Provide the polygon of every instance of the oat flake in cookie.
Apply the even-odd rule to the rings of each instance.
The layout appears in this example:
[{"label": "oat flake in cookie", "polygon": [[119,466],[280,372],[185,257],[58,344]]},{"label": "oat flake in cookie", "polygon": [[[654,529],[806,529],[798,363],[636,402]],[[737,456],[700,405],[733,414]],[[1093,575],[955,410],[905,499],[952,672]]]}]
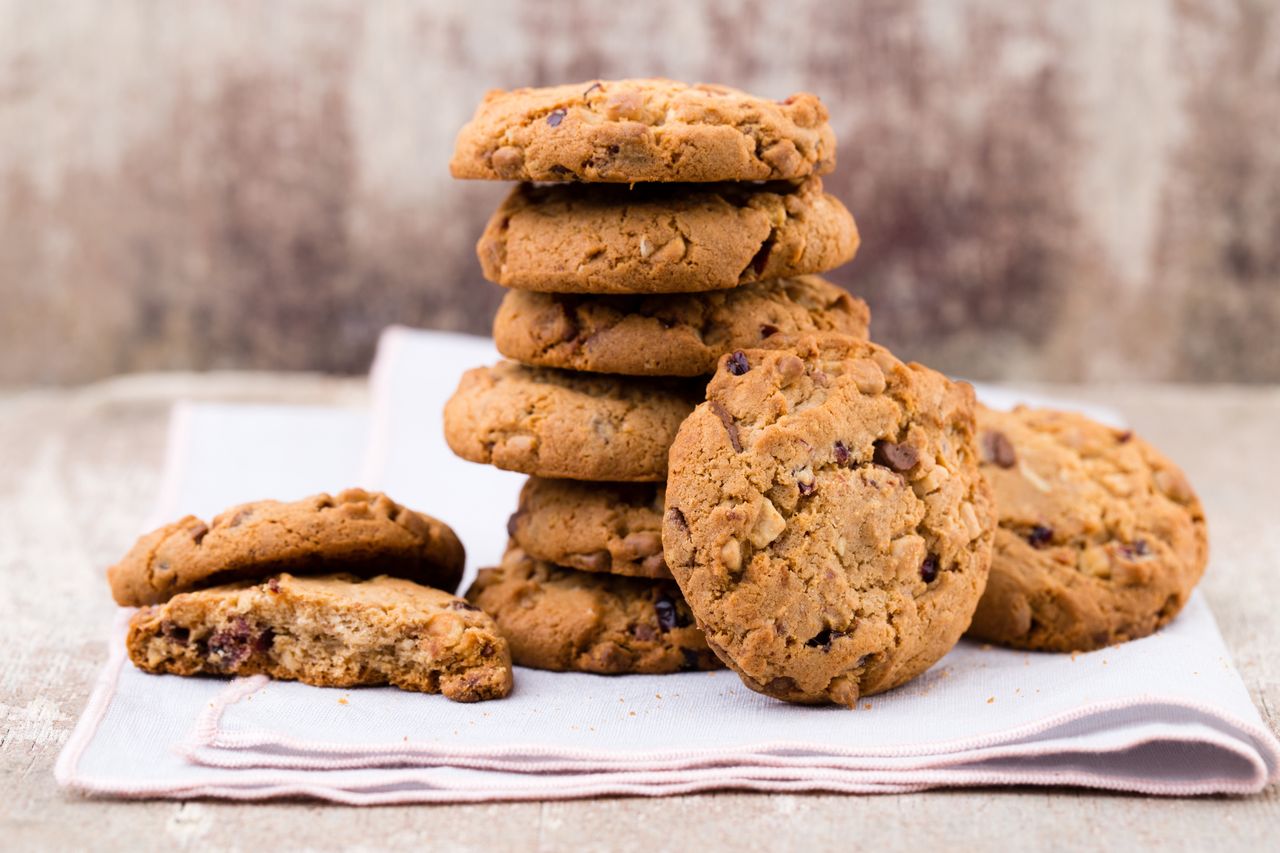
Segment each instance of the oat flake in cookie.
[{"label": "oat flake in cookie", "polygon": [[543,88],[489,91],[470,122],[459,131],[449,171],[457,178],[539,181],[637,182],[660,181],[692,182],[797,179],[833,171],[837,149],[826,109],[815,95],[799,92],[780,102],[756,97],[728,87],[703,84],[692,85],[664,79],[633,79],[616,81],[594,81]]},{"label": "oat flake in cookie", "polygon": [[336,495],[321,494],[290,502],[267,500],[244,504],[226,510],[207,523],[191,515],[141,537],[126,556],[108,570],[108,579],[116,602],[127,607],[162,602],[178,593],[240,579],[258,580],[280,571],[302,574],[345,572],[367,577],[386,573],[452,592],[461,580],[465,556],[463,546],[450,527],[433,517],[406,508],[380,493],[348,488]]},{"label": "oat flake in cookie", "polygon": [[974,637],[1020,648],[1062,652],[1093,649],[1145,636],[1171,620],[1181,609],[1204,571],[1208,549],[1203,509],[1183,473],[1145,441],[1128,431],[1113,429],[1073,413],[1020,408],[1008,413],[979,408],[978,417],[982,470],[992,484],[999,514],[991,574],[969,632]]},{"label": "oat flake in cookie", "polygon": [[791,702],[854,704],[859,696],[887,690],[920,674],[952,648],[968,625],[988,575],[995,519],[989,487],[979,473],[971,388],[917,364],[904,364],[882,347],[846,336],[817,335],[801,338],[794,350],[749,350],[725,356],[708,388],[707,399],[684,423],[671,450],[663,535],[667,562],[714,650],[754,689]]},{"label": "oat flake in cookie", "polygon": [[177,595],[162,605],[141,608],[132,618],[126,642],[132,662],[146,672],[185,675],[245,676],[259,674],[331,688],[389,684],[407,690],[443,694],[454,701],[468,702],[505,697],[512,687],[511,655],[492,618],[453,595],[398,578],[378,577],[366,581],[351,575],[300,577],[282,574],[260,583],[241,582]]}]

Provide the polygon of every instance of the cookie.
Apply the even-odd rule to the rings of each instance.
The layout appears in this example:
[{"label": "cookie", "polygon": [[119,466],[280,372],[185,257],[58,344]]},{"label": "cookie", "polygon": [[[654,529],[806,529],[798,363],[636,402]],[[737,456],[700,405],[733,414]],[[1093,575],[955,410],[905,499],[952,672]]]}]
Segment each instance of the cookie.
[{"label": "cookie", "polygon": [[995,521],[989,487],[978,471],[972,388],[917,364],[904,364],[878,345],[840,335],[811,335],[799,340],[793,350],[749,350],[724,357],[708,387],[707,398],[684,423],[671,450],[663,535],[666,560],[712,648],[756,690],[791,702],[854,705],[859,696],[887,690],[920,674],[951,649],[968,625],[987,578]]},{"label": "cookie", "polygon": [[665,376],[697,376],[712,373],[720,355],[739,349],[774,345],[781,338],[814,331],[835,331],[866,339],[870,314],[865,303],[816,275],[754,283],[721,292],[642,297],[554,295],[512,290],[505,295],[494,323],[494,341],[502,354],[522,363],[600,373]]},{"label": "cookie", "polygon": [[978,417],[982,470],[993,486],[999,518],[990,578],[969,632],[974,637],[1018,648],[1060,652],[1091,650],[1151,634],[1178,614],[1204,570],[1209,550],[1203,509],[1182,471],[1132,431],[1112,429],[1075,413],[1020,408],[1010,413],[979,409]]},{"label": "cookie", "polygon": [[522,490],[518,509],[509,519],[508,532],[514,542],[532,557],[579,570],[648,578],[671,579],[663,556],[661,533],[665,487],[658,483],[591,483],[533,477],[528,480]]},{"label": "cookie", "polygon": [[582,374],[501,362],[494,366],[467,370],[444,410],[445,437],[452,450],[463,459],[538,476],[601,481],[662,481],[666,477],[667,451],[682,420],[692,409],[699,395],[696,386],[685,382]]},{"label": "cookie", "polygon": [[441,521],[399,505],[382,493],[350,488],[334,496],[322,494],[291,502],[268,500],[231,507],[207,523],[190,515],[141,537],[121,561],[107,571],[114,598],[120,605],[133,606],[161,603],[177,593],[240,579],[257,580],[280,571],[302,574],[345,572],[367,577],[386,573],[452,592],[461,580],[465,557],[463,546],[451,529]]},{"label": "cookie", "polygon": [[281,574],[259,583],[241,582],[176,595],[161,605],[144,607],[131,618],[126,644],[131,661],[145,672],[184,675],[246,676],[259,674],[326,687],[347,687],[388,684],[407,690],[442,694],[456,701],[468,702],[505,697],[512,687],[510,652],[493,619],[458,597],[399,578],[380,576],[366,580],[342,574],[303,577]]},{"label": "cookie", "polygon": [[665,79],[634,79],[614,81],[595,81],[550,87],[489,91],[472,119],[459,131],[449,171],[456,178],[538,181],[639,182],[755,181],[799,178],[830,173],[835,167],[836,145],[826,109],[815,95],[799,92],[780,102],[761,98],[719,85],[690,85]]},{"label": "cookie", "polygon": [[469,601],[493,616],[510,645],[513,662],[519,665],[554,671],[575,671],[605,674],[644,673],[651,674],[721,668],[721,664],[708,646],[674,582],[575,571],[531,558],[514,546],[508,551],[499,567],[482,570],[466,595]]},{"label": "cookie", "polygon": [[587,186],[522,184],[516,187],[490,220],[476,248],[485,277],[506,287],[545,292],[615,294],[688,292],[729,289],[748,282],[827,271],[852,259],[860,242],[854,220],[842,203],[823,191],[821,179],[812,178],[800,183],[681,185],[648,184]]}]

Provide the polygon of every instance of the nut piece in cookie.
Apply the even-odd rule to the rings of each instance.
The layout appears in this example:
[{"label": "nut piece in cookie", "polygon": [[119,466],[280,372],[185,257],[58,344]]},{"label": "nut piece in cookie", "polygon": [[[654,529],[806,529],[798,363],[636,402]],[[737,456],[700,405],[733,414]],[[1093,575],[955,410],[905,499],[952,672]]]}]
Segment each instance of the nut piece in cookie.
[{"label": "nut piece in cookie", "polygon": [[825,272],[853,259],[860,239],[852,216],[838,199],[823,192],[822,179],[812,178],[800,183],[681,185],[519,185],[490,219],[476,249],[486,278],[504,286],[542,292],[613,294],[700,292],[728,289],[754,281]]},{"label": "nut piece in cookie", "polygon": [[127,641],[129,656],[137,667],[147,672],[183,675],[244,676],[258,674],[320,686],[341,687],[388,684],[407,690],[442,694],[455,701],[468,702],[505,697],[513,686],[509,651],[492,618],[458,597],[402,579],[382,576],[366,580],[351,575],[295,576],[284,573],[257,584],[244,582],[179,594],[161,605],[141,608],[131,619]]},{"label": "nut piece in cookie", "polygon": [[978,420],[983,472],[993,486],[999,518],[990,578],[968,633],[974,637],[1019,648],[1061,652],[1090,650],[1149,635],[1172,619],[1181,609],[1203,573],[1209,552],[1203,508],[1181,470],[1131,431],[1114,429],[1073,413],[1023,408],[1004,413],[979,407]]},{"label": "nut piece in cookie", "polygon": [[778,341],[809,332],[837,332],[866,339],[871,314],[865,303],[818,276],[801,276],[752,283],[724,291],[664,296],[593,296],[507,291],[495,319],[493,334],[500,353],[525,364],[599,373],[662,376],[702,376],[712,373],[720,356],[738,349],[775,346]]},{"label": "nut piece in cookie", "polygon": [[663,536],[666,559],[711,647],[756,690],[791,702],[854,704],[859,696],[887,690],[920,674],[950,650],[969,623],[988,576],[995,519],[989,487],[979,472],[971,388],[916,364],[905,365],[880,346],[842,335],[812,335],[799,338],[792,349],[746,350],[725,356],[706,390],[708,399],[684,423],[671,450]]},{"label": "nut piece in cookie", "polygon": [[721,668],[673,582],[576,571],[531,558],[517,547],[510,548],[499,567],[482,570],[467,593],[468,600],[492,615],[510,644],[514,663],[539,669],[610,674],[639,673],[655,674]]},{"label": "nut piece in cookie", "polygon": [[689,182],[790,180],[829,173],[835,166],[836,143],[826,109],[815,95],[797,92],[781,102],[760,98],[728,87],[653,79],[593,81],[551,87],[490,91],[457,138],[450,168],[453,177],[528,181],[645,182]]},{"label": "nut piece in cookie", "polygon": [[517,511],[509,519],[508,532],[515,544],[533,558],[584,571],[669,580],[671,576],[663,557],[661,533],[665,487],[658,483],[595,483],[534,477],[528,480],[522,490]]},{"label": "nut piece in cookie", "polygon": [[208,522],[189,516],[141,537],[125,557],[107,572],[116,603],[129,606],[160,603],[179,593],[240,579],[257,580],[280,571],[304,574],[343,572],[365,577],[386,574],[451,591],[460,583],[465,560],[464,548],[451,528],[433,517],[406,508],[380,493],[351,488],[336,495],[321,494],[290,502],[266,500],[232,507]]},{"label": "nut piece in cookie", "polygon": [[502,362],[494,366],[467,370],[444,410],[444,433],[451,450],[464,459],[537,476],[597,481],[658,482],[665,479],[668,449],[680,424],[697,401],[697,384],[685,381],[590,375]]}]

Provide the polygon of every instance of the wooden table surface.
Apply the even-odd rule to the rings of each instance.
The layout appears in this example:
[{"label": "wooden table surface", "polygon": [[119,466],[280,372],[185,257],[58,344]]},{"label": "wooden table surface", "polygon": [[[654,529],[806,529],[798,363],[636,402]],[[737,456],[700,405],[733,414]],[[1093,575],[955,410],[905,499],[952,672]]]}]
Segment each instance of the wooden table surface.
[{"label": "wooden table surface", "polygon": [[[160,473],[168,405],[176,399],[363,405],[366,393],[363,381],[299,375],[233,374],[128,376],[84,388],[0,393],[0,742],[0,849],[344,848],[409,848],[546,850],[583,846],[645,852],[674,848],[745,851],[783,846],[812,850],[865,847],[881,852],[927,848],[952,851],[1015,843],[1020,850],[1156,847],[1166,850],[1264,850],[1280,839],[1280,796],[1275,785],[1257,797],[1168,800],[1067,790],[991,789],[885,796],[710,794],[661,799],[618,799],[516,804],[351,808],[296,802],[239,805],[222,802],[120,801],[86,799],[60,790],[51,768],[86,701],[94,677],[103,662],[113,610],[102,569],[128,548],[151,505]],[[1056,386],[1054,393],[1116,406],[1134,427],[1184,466],[1206,503],[1214,557],[1203,587],[1251,695],[1274,731],[1280,706],[1280,520],[1280,387],[1199,387],[1139,385],[1111,387]]]}]

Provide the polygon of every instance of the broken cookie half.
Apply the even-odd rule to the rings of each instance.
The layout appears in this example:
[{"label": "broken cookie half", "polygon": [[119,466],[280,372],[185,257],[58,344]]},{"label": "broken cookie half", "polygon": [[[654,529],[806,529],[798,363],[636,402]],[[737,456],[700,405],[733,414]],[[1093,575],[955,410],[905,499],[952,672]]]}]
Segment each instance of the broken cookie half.
[{"label": "broken cookie half", "polygon": [[325,687],[389,685],[407,690],[443,694],[451,700],[465,702],[502,698],[512,690],[512,671],[508,645],[491,617],[459,597],[403,579],[383,576],[366,579],[344,574],[297,577],[283,572],[260,582],[240,582],[179,594],[160,605],[141,608],[131,619],[127,640],[129,656],[135,665],[146,672],[184,675],[245,676],[258,674]]}]

